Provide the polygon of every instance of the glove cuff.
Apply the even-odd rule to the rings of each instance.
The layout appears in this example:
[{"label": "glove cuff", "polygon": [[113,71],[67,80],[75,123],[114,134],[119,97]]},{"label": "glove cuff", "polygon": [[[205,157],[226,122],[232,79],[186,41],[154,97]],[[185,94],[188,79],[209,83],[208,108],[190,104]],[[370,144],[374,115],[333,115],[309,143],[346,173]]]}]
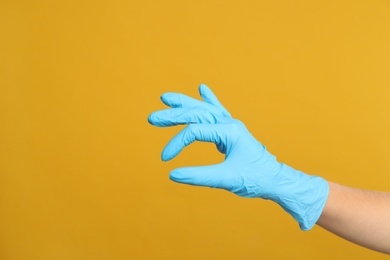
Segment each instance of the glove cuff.
[{"label": "glove cuff", "polygon": [[287,188],[278,196],[270,199],[275,201],[299,223],[301,230],[310,230],[318,220],[322,213],[329,193],[329,186],[327,181],[321,177],[308,175],[300,171],[294,169],[282,163],[282,169],[280,173],[284,177],[281,185]]}]

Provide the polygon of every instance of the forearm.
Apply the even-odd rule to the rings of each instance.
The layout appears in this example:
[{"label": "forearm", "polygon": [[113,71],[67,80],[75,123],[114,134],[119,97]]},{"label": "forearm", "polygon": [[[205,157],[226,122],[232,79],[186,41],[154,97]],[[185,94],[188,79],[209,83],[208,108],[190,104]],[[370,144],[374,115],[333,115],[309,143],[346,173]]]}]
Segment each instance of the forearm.
[{"label": "forearm", "polygon": [[350,188],[328,182],[322,178],[315,176],[310,176],[278,162],[275,156],[269,153],[263,145],[253,137],[242,122],[231,117],[230,113],[225,109],[211,90],[205,85],[200,85],[199,90],[203,102],[179,93],[166,93],[160,97],[162,102],[171,108],[154,112],[147,118],[152,125],[163,127],[185,124],[189,125],[182,130],[167,144],[162,153],[161,158],[165,161],[171,160],[181,152],[183,148],[196,141],[213,142],[221,153],[225,154],[224,162],[212,165],[179,168],[172,171],[169,177],[174,181],[186,184],[224,189],[243,197],[270,199],[277,203],[297,220],[302,230],[309,230],[315,223],[336,234],[353,242],[372,249],[390,254],[390,193],[385,193],[364,191]]},{"label": "forearm", "polygon": [[390,193],[379,192],[356,189],[329,182],[329,186],[330,190],[327,202],[321,216],[317,222],[318,225],[339,236],[352,242],[371,249],[385,253],[390,254]]}]

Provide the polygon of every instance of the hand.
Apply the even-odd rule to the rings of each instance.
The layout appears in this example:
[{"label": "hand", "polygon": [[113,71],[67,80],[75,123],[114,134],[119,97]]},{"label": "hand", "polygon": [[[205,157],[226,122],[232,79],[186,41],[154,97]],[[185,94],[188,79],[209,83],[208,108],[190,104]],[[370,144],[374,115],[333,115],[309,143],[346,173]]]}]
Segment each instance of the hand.
[{"label": "hand", "polygon": [[271,199],[280,205],[298,221],[302,229],[306,230],[311,228],[319,218],[326,201],[328,190],[328,183],[320,177],[310,176],[305,174],[277,161],[275,156],[269,153],[264,146],[253,137],[242,122],[231,117],[230,113],[226,110],[207,86],[202,84],[199,89],[203,102],[178,93],[167,93],[161,96],[161,101],[172,108],[152,113],[148,119],[151,124],[157,126],[172,126],[180,124],[188,124],[188,126],[180,132],[167,144],[162,153],[162,160],[167,161],[172,159],[181,152],[184,147],[196,141],[203,141],[215,143],[219,151],[225,155],[225,161],[215,165],[179,168],[172,171],[169,177],[174,181],[181,183],[225,189],[243,197]]}]

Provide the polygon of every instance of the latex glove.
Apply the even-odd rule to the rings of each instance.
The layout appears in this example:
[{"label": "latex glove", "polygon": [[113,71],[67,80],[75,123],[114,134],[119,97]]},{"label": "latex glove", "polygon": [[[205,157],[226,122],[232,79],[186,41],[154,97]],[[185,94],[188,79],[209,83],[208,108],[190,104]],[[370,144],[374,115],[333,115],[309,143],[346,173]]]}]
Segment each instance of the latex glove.
[{"label": "latex glove", "polygon": [[151,124],[157,126],[172,126],[180,124],[189,124],[181,131],[167,144],[162,153],[162,161],[170,160],[180,153],[184,147],[196,141],[214,142],[219,151],[226,155],[224,162],[215,165],[179,168],[174,170],[170,173],[170,179],[180,183],[224,189],[243,197],[270,199],[277,203],[286,211],[293,216],[303,230],[311,229],[320,216],[325,205],[329,190],[327,181],[319,177],[306,174],[277,161],[275,156],[269,153],[264,146],[251,135],[242,122],[232,118],[230,114],[221,104],[209,88],[202,84],[199,89],[203,102],[178,93],[166,93],[161,96],[161,100],[171,108],[152,113],[148,119]]}]

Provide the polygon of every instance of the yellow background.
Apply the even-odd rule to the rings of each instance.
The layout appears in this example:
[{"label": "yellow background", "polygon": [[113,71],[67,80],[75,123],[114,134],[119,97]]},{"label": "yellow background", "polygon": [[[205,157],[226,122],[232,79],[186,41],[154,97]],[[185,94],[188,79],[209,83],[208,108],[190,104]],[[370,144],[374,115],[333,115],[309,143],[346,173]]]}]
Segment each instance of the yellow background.
[{"label": "yellow background", "polygon": [[317,227],[307,232],[300,231],[294,220],[279,207],[271,202],[258,199],[243,199],[225,191],[175,184],[168,179],[169,171],[177,167],[220,162],[223,158],[211,144],[197,143],[187,148],[173,161],[166,163],[160,162],[160,153],[164,146],[181,127],[159,129],[147,124],[148,113],[165,107],[158,98],[165,91],[175,91],[198,97],[197,87],[201,83],[208,84],[234,117],[242,120],[256,137],[283,162],[311,174],[354,187],[390,191],[390,49],[390,1],[218,1],[214,0],[182,1],[29,1],[1,0],[0,8],[0,258],[5,260],[18,259],[361,259],[388,259],[384,255],[353,245]]}]

